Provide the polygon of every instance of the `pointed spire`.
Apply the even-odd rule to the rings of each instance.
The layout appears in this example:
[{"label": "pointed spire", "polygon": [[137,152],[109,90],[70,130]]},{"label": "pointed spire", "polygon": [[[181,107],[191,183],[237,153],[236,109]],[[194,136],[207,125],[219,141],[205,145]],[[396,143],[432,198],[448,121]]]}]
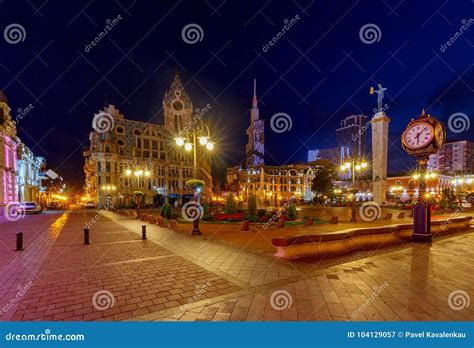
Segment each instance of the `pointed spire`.
[{"label": "pointed spire", "polygon": [[186,92],[183,84],[181,81],[177,65],[176,67],[174,77],[169,88],[164,95],[163,102],[167,104],[171,103],[174,99],[178,98],[182,100],[186,104],[186,108],[192,108],[192,103],[190,98]]},{"label": "pointed spire", "polygon": [[257,108],[257,104],[256,87],[256,79],[254,79],[253,84],[253,97],[252,106],[253,108]]}]

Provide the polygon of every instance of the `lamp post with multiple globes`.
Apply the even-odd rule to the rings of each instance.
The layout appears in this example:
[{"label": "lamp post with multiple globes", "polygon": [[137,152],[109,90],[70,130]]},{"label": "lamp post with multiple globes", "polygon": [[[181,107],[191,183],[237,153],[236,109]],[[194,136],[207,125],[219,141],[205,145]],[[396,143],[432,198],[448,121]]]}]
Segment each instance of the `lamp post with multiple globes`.
[{"label": "lamp post with multiple globes", "polygon": [[132,173],[137,179],[137,191],[135,191],[136,200],[136,204],[137,218],[139,217],[140,213],[141,197],[144,193],[140,191],[140,178],[143,176],[147,178],[150,177],[151,173],[150,172],[147,168],[135,167],[135,168],[132,172],[132,169],[126,169],[125,172],[125,176],[130,177],[132,176]]},{"label": "lamp post with multiple globes", "polygon": [[[207,151],[213,151],[215,144],[211,139],[209,128],[201,122],[199,127],[189,132],[187,132],[182,136],[181,131],[175,139],[175,142],[178,147],[183,147],[186,152],[192,151],[193,155],[193,179],[198,179],[197,166],[197,148],[198,144],[206,148]],[[196,186],[194,189],[194,200],[198,206],[198,212],[197,216],[193,217],[193,227],[191,235],[196,236],[202,235],[199,228],[199,221],[201,216],[200,197],[202,190],[202,186]]]},{"label": "lamp post with multiple globes", "polygon": [[107,203],[107,199],[110,195],[111,192],[115,192],[116,190],[116,186],[112,185],[102,185],[101,189],[103,190],[101,191],[107,192],[107,196],[104,197],[104,204],[106,208],[109,208],[109,205]]},{"label": "lamp post with multiple globes", "polygon": [[[360,172],[366,170],[368,166],[367,162],[366,162],[362,160],[357,160],[353,159],[340,166],[340,168],[343,173],[348,170],[350,170],[352,174],[352,178],[353,188],[355,191],[356,172]],[[352,195],[351,204],[351,218],[350,222],[357,222],[356,217],[356,209],[355,202],[356,196],[354,191]]]}]

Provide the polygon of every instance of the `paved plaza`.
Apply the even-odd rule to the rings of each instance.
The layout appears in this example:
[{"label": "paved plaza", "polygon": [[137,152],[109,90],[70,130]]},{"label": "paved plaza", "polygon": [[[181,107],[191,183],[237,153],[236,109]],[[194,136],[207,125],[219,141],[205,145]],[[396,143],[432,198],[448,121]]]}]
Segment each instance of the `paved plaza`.
[{"label": "paved plaza", "polygon": [[[94,210],[72,210],[65,212],[48,212],[38,215],[30,215],[17,222],[0,221],[0,320],[55,320],[224,321],[298,320],[339,321],[365,321],[369,320],[462,321],[474,319],[474,306],[467,306],[465,301],[474,298],[474,284],[472,280],[472,266],[474,262],[474,234],[470,232],[437,238],[431,245],[411,243],[320,260],[289,261],[276,258],[267,252],[257,252],[206,237],[193,237],[147,223],[148,240],[141,240],[141,222],[109,212],[100,215]],[[24,251],[15,251],[15,232],[24,232]],[[90,222],[90,245],[83,245],[83,226]]]}]

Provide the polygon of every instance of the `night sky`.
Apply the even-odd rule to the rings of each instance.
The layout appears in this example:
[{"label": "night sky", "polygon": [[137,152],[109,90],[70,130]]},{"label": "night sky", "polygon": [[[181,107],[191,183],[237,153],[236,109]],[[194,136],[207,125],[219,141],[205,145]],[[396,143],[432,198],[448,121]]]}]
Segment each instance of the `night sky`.
[{"label": "night sky", "polygon": [[[398,173],[412,169],[416,163],[402,152],[399,137],[407,122],[420,114],[422,108],[447,123],[449,116],[458,112],[472,117],[474,106],[474,71],[473,67],[474,23],[456,37],[451,45],[440,48],[473,16],[474,4],[471,0],[413,1],[402,0],[364,1],[310,1],[239,1],[235,0],[181,1],[37,1],[0,0],[0,26],[2,33],[9,24],[20,24],[25,30],[24,40],[13,44],[0,37],[0,87],[8,96],[13,119],[31,103],[34,108],[17,123],[19,137],[38,155],[46,157],[50,167],[78,186],[82,184],[83,151],[89,146],[88,137],[94,112],[103,107],[105,94],[130,119],[162,123],[162,98],[177,68],[196,108],[210,103],[213,110],[204,118],[210,125],[217,141],[216,174],[222,178],[225,166],[239,163],[244,157],[253,79],[257,79],[260,113],[266,121],[266,162],[272,164],[305,162],[308,149],[335,147],[335,130],[343,117],[359,113],[372,115],[377,97],[369,95],[369,88],[379,83],[388,88],[385,100],[390,122],[389,172]],[[274,133],[269,126],[270,116],[280,112],[287,113],[292,119],[291,131]],[[200,41],[190,44],[183,41],[182,28],[191,23],[199,25],[204,33]],[[358,34],[365,24],[375,24],[380,30],[379,40],[369,44],[363,42]],[[121,20],[87,53],[86,47],[104,29],[106,22],[120,15]],[[284,35],[268,49],[263,49],[291,18],[299,18]],[[473,127],[458,133],[448,130],[448,140],[474,139]]]}]

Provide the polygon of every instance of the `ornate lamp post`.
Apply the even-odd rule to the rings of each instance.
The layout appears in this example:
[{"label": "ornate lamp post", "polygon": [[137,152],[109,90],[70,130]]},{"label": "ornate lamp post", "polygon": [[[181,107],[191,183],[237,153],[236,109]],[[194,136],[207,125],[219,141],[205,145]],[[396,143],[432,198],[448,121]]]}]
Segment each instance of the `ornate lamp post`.
[{"label": "ornate lamp post", "polygon": [[[362,160],[358,160],[352,159],[352,160],[347,162],[340,167],[341,171],[344,172],[347,170],[350,170],[352,174],[352,186],[354,190],[356,190],[355,184],[356,178],[356,172],[360,172],[366,170],[368,166],[367,162],[366,162]],[[356,217],[356,207],[355,200],[356,196],[355,192],[354,192],[352,196],[351,203],[351,218],[350,222],[357,222]]]},{"label": "ornate lamp post", "polygon": [[109,197],[110,193],[111,192],[115,192],[116,190],[116,186],[112,185],[102,185],[101,189],[103,190],[101,191],[107,192],[107,196],[104,197],[104,204],[106,208],[109,208],[107,201],[107,197]]},{"label": "ornate lamp post", "polygon": [[145,176],[145,177],[149,177],[150,176],[150,172],[147,168],[136,167],[134,171],[130,169],[125,170],[125,174],[127,177],[131,177],[132,173],[137,179],[137,189],[134,193],[136,200],[136,205],[137,219],[140,215],[141,198],[144,194],[140,189],[140,177]]},{"label": "ornate lamp post", "polygon": [[199,221],[201,216],[202,210],[200,206],[200,198],[204,185],[204,181],[198,179],[197,162],[197,144],[206,148],[207,151],[213,151],[215,144],[211,140],[209,128],[201,122],[199,127],[182,135],[181,134],[181,130],[179,134],[175,139],[176,145],[179,147],[184,147],[184,150],[188,152],[192,151],[193,155],[193,179],[187,181],[186,184],[192,188],[194,192],[194,200],[198,207],[197,212],[197,216],[193,216],[193,228],[191,234],[193,236],[198,236],[202,235],[199,228]]}]

